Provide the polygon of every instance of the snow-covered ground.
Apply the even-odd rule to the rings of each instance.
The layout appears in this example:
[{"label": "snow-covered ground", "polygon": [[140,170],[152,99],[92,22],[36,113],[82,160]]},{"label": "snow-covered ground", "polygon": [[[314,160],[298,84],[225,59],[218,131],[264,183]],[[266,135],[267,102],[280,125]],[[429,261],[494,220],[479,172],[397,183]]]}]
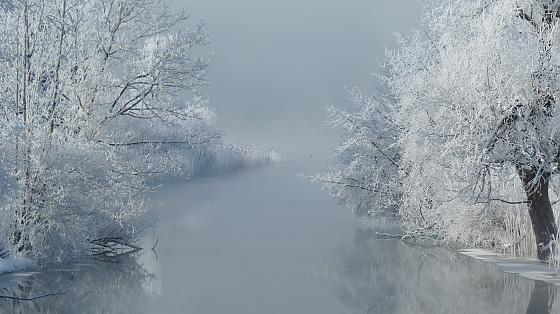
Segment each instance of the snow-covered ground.
[{"label": "snow-covered ground", "polygon": [[32,260],[25,257],[16,255],[17,256],[8,256],[4,258],[0,258],[0,274],[3,274],[13,272],[30,269],[36,265]]},{"label": "snow-covered ground", "polygon": [[528,279],[541,281],[558,286],[560,286],[560,275],[554,267],[545,263],[540,262],[535,259],[523,259],[504,256],[487,250],[479,249],[469,249],[460,251],[461,254],[480,260],[484,262],[496,265],[500,270],[506,273],[515,274]]}]

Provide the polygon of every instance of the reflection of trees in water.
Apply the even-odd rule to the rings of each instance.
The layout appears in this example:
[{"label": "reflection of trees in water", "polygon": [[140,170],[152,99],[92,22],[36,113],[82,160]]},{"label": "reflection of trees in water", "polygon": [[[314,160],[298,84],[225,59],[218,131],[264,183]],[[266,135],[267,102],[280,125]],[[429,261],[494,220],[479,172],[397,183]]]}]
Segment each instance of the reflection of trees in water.
[{"label": "reflection of trees in water", "polygon": [[15,285],[0,289],[1,295],[23,298],[28,298],[55,292],[65,291],[64,295],[46,297],[33,301],[20,301],[0,298],[0,312],[5,313],[125,313],[145,313],[150,294],[149,286],[154,278],[131,256],[103,262],[97,261],[64,269],[47,271],[20,278],[15,273],[4,280],[16,281]]},{"label": "reflection of trees in water", "polygon": [[372,232],[358,230],[353,243],[340,249],[336,260],[329,270],[329,278],[335,289],[338,300],[347,313],[510,313],[560,313],[560,300],[558,300],[558,289],[542,283],[537,283],[514,275],[501,273],[495,266],[487,264],[438,248],[409,247],[396,240],[378,240]]},{"label": "reflection of trees in water", "polygon": [[558,303],[557,299],[558,297],[558,288],[553,288],[549,285],[543,282],[537,281],[539,282],[535,282],[533,290],[528,307],[526,312],[527,314],[554,313],[558,313],[559,305],[554,303]]}]

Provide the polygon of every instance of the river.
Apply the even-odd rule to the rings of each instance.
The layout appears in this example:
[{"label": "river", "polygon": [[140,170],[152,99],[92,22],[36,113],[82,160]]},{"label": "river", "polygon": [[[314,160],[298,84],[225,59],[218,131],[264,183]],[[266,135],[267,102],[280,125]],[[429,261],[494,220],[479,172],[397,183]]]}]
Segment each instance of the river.
[{"label": "river", "polygon": [[[500,272],[496,267],[444,249],[404,245],[400,240],[378,238],[374,233],[363,228],[350,213],[318,187],[299,175],[299,169],[295,164],[284,163],[222,177],[215,177],[166,186],[152,198],[151,205],[159,219],[157,227],[146,236],[145,249],[140,254],[109,261],[88,261],[69,267],[48,269],[38,272],[24,272],[0,276],[0,310],[9,313],[148,313],[236,314],[423,313],[560,313],[557,287]],[[38,297],[49,293],[62,293],[34,300],[14,300],[5,297]]]}]

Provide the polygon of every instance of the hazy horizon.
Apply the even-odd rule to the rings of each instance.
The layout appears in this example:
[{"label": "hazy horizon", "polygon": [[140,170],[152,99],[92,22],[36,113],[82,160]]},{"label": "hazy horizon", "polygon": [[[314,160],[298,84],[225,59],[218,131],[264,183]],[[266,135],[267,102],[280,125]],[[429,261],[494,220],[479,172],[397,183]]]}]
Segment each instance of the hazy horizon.
[{"label": "hazy horizon", "polygon": [[366,91],[372,91],[376,81],[372,74],[381,68],[386,48],[396,48],[395,32],[407,34],[418,22],[421,12],[421,2],[405,0],[375,2],[367,0],[272,0],[268,1],[248,0],[229,1],[213,0],[193,0],[189,1],[173,0],[174,7],[184,7],[191,16],[191,24],[203,18],[212,34],[209,49],[215,54],[207,77],[211,84],[203,90],[204,96],[210,98],[210,106],[217,110],[219,127],[224,131],[227,140],[233,143],[264,145],[287,155],[288,160],[300,159],[312,155],[327,163],[339,137],[338,132],[325,125],[325,108],[331,105],[344,105],[349,103],[347,89],[356,86]]}]

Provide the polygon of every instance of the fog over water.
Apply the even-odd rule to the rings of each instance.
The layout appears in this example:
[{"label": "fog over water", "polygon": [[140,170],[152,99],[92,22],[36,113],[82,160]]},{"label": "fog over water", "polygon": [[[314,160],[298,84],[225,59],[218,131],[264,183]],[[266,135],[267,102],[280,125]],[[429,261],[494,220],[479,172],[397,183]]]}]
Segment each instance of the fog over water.
[{"label": "fog over water", "polygon": [[[173,0],[174,7],[187,9],[193,22],[203,18],[212,34],[210,49],[215,55],[208,74],[211,85],[202,92],[209,97],[219,117],[219,123],[229,140],[236,143],[251,143],[269,146],[286,155],[287,159],[300,159],[312,155],[324,162],[328,161],[338,138],[337,132],[324,125],[326,119],[325,106],[348,104],[347,88],[359,86],[366,91],[372,91],[377,80],[371,74],[379,70],[384,59],[385,49],[396,47],[395,32],[407,34],[417,23],[420,17],[422,4],[415,0],[189,0]],[[314,169],[323,164],[315,162]]]},{"label": "fog over water", "polygon": [[[560,306],[558,288],[498,271],[496,266],[478,261],[445,249],[406,245],[396,239],[381,239],[373,233],[359,228],[352,217],[317,187],[293,175],[294,164],[282,164],[225,177],[206,178],[196,182],[169,186],[152,199],[152,205],[158,209],[159,223],[153,234],[147,234],[145,248],[138,256],[127,256],[107,262],[87,262],[69,267],[4,275],[0,281],[0,295],[27,298],[52,293],[65,294],[42,298],[32,302],[0,298],[0,313],[42,313],[73,314],[77,313],[192,314],[289,314],[490,313],[558,313]],[[149,250],[158,238],[156,250]]]},{"label": "fog over water", "polygon": [[[148,201],[159,221],[146,238],[142,252],[108,262],[90,261],[68,267],[3,275],[0,286],[0,313],[139,313],[246,314],[497,313],[558,313],[560,305],[558,288],[501,272],[495,267],[445,249],[409,246],[396,239],[385,239],[362,227],[352,214],[318,186],[298,174],[312,174],[327,167],[339,137],[339,133],[325,125],[325,106],[348,104],[347,87],[359,86],[365,91],[373,91],[376,81],[371,73],[380,71],[385,49],[396,47],[395,32],[407,33],[419,22],[421,2],[411,0],[172,0],[173,9],[186,8],[192,17],[191,23],[203,17],[213,35],[208,50],[215,54],[208,75],[211,84],[202,91],[216,110],[227,142],[264,145],[285,156],[285,162],[224,176],[213,176],[193,181],[167,184]],[[44,295],[50,293],[62,293],[29,302],[12,299]]]}]

